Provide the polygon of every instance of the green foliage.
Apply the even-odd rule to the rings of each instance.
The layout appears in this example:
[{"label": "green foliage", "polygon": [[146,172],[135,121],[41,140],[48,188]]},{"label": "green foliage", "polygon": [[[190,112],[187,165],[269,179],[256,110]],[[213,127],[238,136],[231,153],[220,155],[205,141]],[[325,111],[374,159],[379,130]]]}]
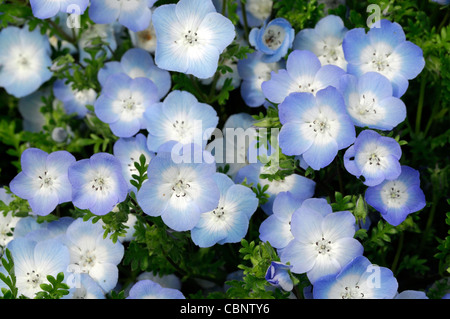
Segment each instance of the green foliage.
[{"label": "green foliage", "polygon": [[273,9],[274,9],[276,17],[282,17],[289,21],[295,30],[301,30],[305,28],[313,28],[318,21],[324,16],[324,10],[323,12],[324,5],[322,4],[319,5],[317,0],[308,1],[304,0],[284,0],[282,1],[274,1]]},{"label": "green foliage", "polygon": [[6,260],[3,256],[2,260],[1,258],[2,266],[8,275],[8,276],[1,272],[0,273],[0,279],[6,284],[9,289],[1,288],[3,296],[0,299],[17,299],[18,290],[16,286],[16,279],[14,271],[14,264],[11,253],[10,253],[9,249],[5,249]]},{"label": "green foliage", "polygon": [[[268,242],[256,244],[253,240],[250,244],[247,240],[243,239],[241,242],[242,247],[239,251],[244,262],[250,262],[250,265],[240,264],[239,263],[238,268],[242,269],[244,276],[242,281],[237,280],[233,280],[226,282],[230,287],[227,291],[227,297],[235,299],[280,299],[287,298],[289,293],[283,292],[276,288],[275,290],[269,289],[270,285],[265,278],[265,275],[272,261],[280,261],[274,249]],[[296,278],[292,276],[295,285],[299,282]]]},{"label": "green foliage", "polygon": [[40,287],[43,290],[37,293],[36,294],[35,299],[60,299],[64,296],[69,294],[69,288],[70,288],[67,284],[63,283],[64,279],[64,273],[61,272],[57,274],[56,278],[50,275],[46,277],[49,283],[50,284],[41,284]]}]

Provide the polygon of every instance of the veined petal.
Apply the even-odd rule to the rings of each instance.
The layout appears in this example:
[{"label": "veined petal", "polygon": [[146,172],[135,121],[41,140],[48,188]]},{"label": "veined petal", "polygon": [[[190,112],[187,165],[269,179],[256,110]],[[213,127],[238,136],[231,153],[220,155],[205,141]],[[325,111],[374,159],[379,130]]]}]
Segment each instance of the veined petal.
[{"label": "veined petal", "polygon": [[203,20],[209,13],[216,12],[216,9],[211,1],[195,0],[182,0],[177,3],[175,10],[177,18],[183,26],[185,30],[194,30],[198,28]]},{"label": "veined petal", "polygon": [[235,30],[234,26],[230,20],[217,12],[213,12],[206,15],[199,26],[197,31],[198,37],[198,45],[207,44],[217,48],[218,51],[221,52],[232,42],[235,36]]}]

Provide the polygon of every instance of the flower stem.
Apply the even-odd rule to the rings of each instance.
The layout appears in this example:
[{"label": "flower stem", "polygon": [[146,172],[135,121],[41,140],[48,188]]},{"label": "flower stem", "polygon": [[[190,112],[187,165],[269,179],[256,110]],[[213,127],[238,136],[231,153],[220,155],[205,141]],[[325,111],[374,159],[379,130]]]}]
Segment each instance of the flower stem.
[{"label": "flower stem", "polygon": [[244,27],[245,38],[248,40],[249,32],[249,28],[247,18],[247,16],[245,4],[242,0],[240,2],[243,19],[244,24],[243,28]]},{"label": "flower stem", "polygon": [[400,235],[400,236],[397,248],[396,254],[394,258],[393,263],[391,267],[391,271],[395,274],[398,264],[402,249],[403,249],[404,239],[404,234],[403,231]]},{"label": "flower stem", "polygon": [[424,74],[421,81],[418,106],[416,116],[416,120],[415,131],[416,135],[419,134],[422,114],[424,102],[426,85],[427,84],[426,77]]}]

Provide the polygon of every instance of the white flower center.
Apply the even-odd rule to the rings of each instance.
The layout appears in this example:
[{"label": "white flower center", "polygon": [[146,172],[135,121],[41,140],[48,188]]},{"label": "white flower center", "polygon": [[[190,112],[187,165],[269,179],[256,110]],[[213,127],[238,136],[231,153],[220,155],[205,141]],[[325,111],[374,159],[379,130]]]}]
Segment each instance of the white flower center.
[{"label": "white flower center", "polygon": [[82,272],[89,272],[90,269],[95,265],[96,261],[97,257],[96,259],[95,251],[87,250],[83,253],[85,254],[81,254],[80,257],[78,265],[82,267]]},{"label": "white flower center", "polygon": [[29,286],[34,289],[39,287],[43,282],[42,276],[34,270],[30,270],[32,271],[26,273],[27,280],[26,281]]},{"label": "white flower center", "polygon": [[372,55],[372,59],[371,64],[372,62],[372,68],[374,71],[381,72],[386,70],[390,68],[389,59],[390,54],[388,53],[385,54],[377,52],[375,49]]},{"label": "white flower center", "polygon": [[407,186],[401,182],[397,181],[389,181],[382,187],[381,191],[382,197],[381,195],[383,201],[388,207],[392,207],[397,208],[403,206],[407,201],[409,196],[407,192]]},{"label": "white flower center", "polygon": [[[196,31],[188,30],[184,35],[183,40],[182,38],[182,43],[186,45],[194,46],[198,41],[198,35]],[[177,43],[177,41],[174,42]]]},{"label": "white flower center", "polygon": [[44,171],[44,174],[39,175],[38,177],[39,179],[40,189],[44,188],[45,189],[52,189],[54,185],[54,182],[56,178],[52,178],[50,175],[49,176],[47,171]]},{"label": "white flower center", "polygon": [[354,287],[350,286],[348,286],[344,287],[344,291],[341,294],[342,299],[360,299],[364,298],[365,294],[361,291],[360,286],[356,285]]},{"label": "white flower center", "polygon": [[30,62],[28,58],[21,53],[19,53],[18,56],[17,61],[17,65],[22,69],[26,69],[30,67]]},{"label": "white flower center", "polygon": [[281,27],[276,25],[272,25],[265,29],[263,36],[264,43],[265,43],[267,47],[273,50],[274,50],[278,49],[281,45],[284,39],[285,35],[285,30]]},{"label": "white flower center", "polygon": [[212,213],[213,215],[219,219],[220,219],[224,216],[225,212],[224,207],[215,207],[217,208],[212,211]]},{"label": "white flower center", "polygon": [[100,176],[101,175],[97,176],[91,181],[91,189],[101,193],[106,192],[107,192],[110,187],[109,179],[108,177]]},{"label": "white flower center", "polygon": [[184,179],[180,179],[173,185],[172,189],[173,193],[176,197],[186,197],[187,194],[188,196],[188,191],[191,186],[190,185],[190,184],[185,181],[182,180]]},{"label": "white flower center", "polygon": [[309,126],[313,131],[315,133],[320,134],[318,133],[324,134],[329,130],[330,126],[330,125],[327,118],[319,118],[311,122],[309,122]]},{"label": "white flower center", "polygon": [[315,248],[318,254],[324,255],[330,252],[332,248],[332,243],[330,240],[326,240],[323,236],[321,239],[316,241],[315,244]]}]

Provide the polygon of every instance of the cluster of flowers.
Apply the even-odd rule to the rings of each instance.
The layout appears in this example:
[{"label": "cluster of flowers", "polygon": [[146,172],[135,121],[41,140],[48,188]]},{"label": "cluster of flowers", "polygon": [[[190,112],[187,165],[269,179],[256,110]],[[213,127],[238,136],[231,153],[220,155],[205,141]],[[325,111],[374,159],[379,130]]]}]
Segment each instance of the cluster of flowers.
[{"label": "cluster of flowers", "polygon": [[[200,102],[188,91],[171,90],[171,71],[185,73],[206,81],[216,73],[220,55],[236,37],[235,27],[228,18],[219,14],[212,0],[185,0],[151,9],[156,1],[117,1],[95,0],[73,0],[82,13],[89,7],[89,17],[97,24],[119,23],[134,32],[140,32],[152,25],[156,36],[155,59],[143,47],[130,49],[119,61],[107,62],[98,74],[101,92],[91,90],[77,91],[61,80],[55,81],[53,91],[68,112],[83,118],[88,113],[86,104],[94,104],[95,114],[118,138],[114,145],[114,154],[98,153],[80,161],[67,151],[48,153],[36,148],[25,149],[21,158],[21,171],[10,183],[10,190],[19,197],[28,200],[33,214],[48,215],[60,204],[70,202],[76,207],[100,216],[109,213],[133,191],[143,212],[151,216],[160,216],[166,225],[176,231],[190,231],[193,242],[200,247],[239,242],[247,233],[250,219],[260,205],[255,193],[242,182],[268,186],[269,201],[261,206],[267,217],[260,227],[260,239],[276,248],[282,263],[273,263],[267,274],[268,282],[287,290],[293,289],[289,272],[307,275],[313,287],[313,298],[395,298],[399,286],[390,269],[374,266],[363,255],[363,246],[354,238],[357,222],[350,211],[333,212],[326,199],[314,198],[315,181],[293,173],[280,182],[259,178],[266,167],[261,163],[227,163],[232,167],[228,176],[217,171],[218,165],[207,143],[218,123],[218,116],[213,106]],[[421,49],[407,40],[401,26],[385,19],[367,32],[362,28],[347,30],[339,16],[324,17],[314,28],[296,32],[287,20],[280,18],[269,21],[270,4],[265,14],[253,10],[254,26],[249,34],[248,43],[255,51],[236,63],[236,72],[230,75],[239,77],[242,98],[249,107],[277,107],[282,126],[278,140],[282,154],[298,157],[304,167],[320,170],[333,162],[339,151],[345,149],[344,162],[348,172],[367,186],[365,199],[389,224],[398,225],[410,214],[426,206],[418,171],[400,164],[402,151],[397,141],[378,132],[391,130],[406,119],[406,107],[400,98],[407,90],[409,81],[421,72],[425,64]],[[41,226],[21,238],[16,227],[13,240],[7,245],[14,257],[18,285],[25,296],[32,297],[48,274],[66,273],[70,265],[78,265],[84,294],[95,298],[113,289],[117,283],[117,265],[123,257],[123,245],[102,237],[102,225],[62,218],[59,224]],[[49,40],[37,30],[30,32],[27,28],[7,27],[0,34],[0,85],[16,97],[28,96],[52,77]],[[67,1],[30,1],[35,17],[43,19],[52,18],[60,12],[71,12]],[[166,289],[151,281],[144,281],[129,292],[136,298],[152,295],[167,298],[182,298],[180,291]],[[148,178],[138,190],[130,182],[136,172],[135,164],[143,153],[146,158]],[[229,118],[225,126],[246,129],[255,123],[250,115],[242,113]],[[247,1],[249,11],[255,1]],[[356,137],[356,127],[364,128]]]}]

